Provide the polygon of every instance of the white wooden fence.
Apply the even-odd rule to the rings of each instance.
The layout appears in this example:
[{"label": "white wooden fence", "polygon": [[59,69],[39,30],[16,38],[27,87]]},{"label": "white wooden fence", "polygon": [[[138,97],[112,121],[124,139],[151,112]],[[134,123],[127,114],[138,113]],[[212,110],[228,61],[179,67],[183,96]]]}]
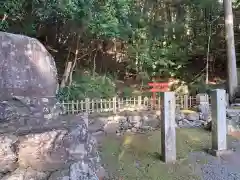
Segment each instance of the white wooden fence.
[{"label": "white wooden fence", "polygon": [[[153,101],[152,97],[147,97],[137,96],[139,97],[125,98],[120,98],[116,97],[109,99],[92,99],[86,98],[85,100],[71,101],[63,101],[62,104],[64,105],[67,114],[75,114],[83,112],[93,113],[94,112],[112,112],[114,113],[119,112],[125,110],[145,110],[160,109],[160,97],[156,97],[156,102]],[[185,95],[183,96],[177,96],[176,99],[176,104],[177,104],[182,108],[187,109],[192,107],[196,105],[196,97],[192,96]]]}]

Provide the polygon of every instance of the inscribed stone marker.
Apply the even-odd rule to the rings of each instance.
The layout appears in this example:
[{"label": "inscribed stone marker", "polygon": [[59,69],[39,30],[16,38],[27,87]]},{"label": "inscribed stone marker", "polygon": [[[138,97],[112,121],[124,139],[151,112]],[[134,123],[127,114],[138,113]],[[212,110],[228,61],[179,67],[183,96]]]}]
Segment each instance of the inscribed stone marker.
[{"label": "inscribed stone marker", "polygon": [[162,93],[161,94],[161,101],[162,105],[161,112],[161,135],[162,151],[163,161],[167,163],[176,161],[176,140],[175,121],[175,108],[176,104],[175,97],[175,93],[173,92],[164,92]]},{"label": "inscribed stone marker", "polygon": [[230,152],[228,151],[227,150],[227,131],[226,112],[226,91],[222,89],[217,89],[213,91],[211,95],[212,109],[212,154],[216,156],[218,156]]}]

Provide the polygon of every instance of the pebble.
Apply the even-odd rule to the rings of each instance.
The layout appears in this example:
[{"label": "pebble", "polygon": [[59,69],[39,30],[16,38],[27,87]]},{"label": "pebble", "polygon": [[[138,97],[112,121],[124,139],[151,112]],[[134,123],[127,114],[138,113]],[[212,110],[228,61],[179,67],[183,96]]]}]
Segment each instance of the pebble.
[{"label": "pebble", "polygon": [[130,130],[135,133],[137,132],[137,128],[134,128],[134,127]]},{"label": "pebble", "polygon": [[[189,163],[194,164],[196,164],[195,168],[195,172],[197,172],[197,175],[203,180],[240,180],[240,170],[239,166],[234,163],[234,159],[240,159],[240,153],[235,153],[231,155],[232,159],[227,161],[222,158],[217,158],[205,153],[201,152],[192,152],[194,153],[190,153],[190,156]],[[205,159],[203,160],[207,163],[204,164],[200,163],[196,163],[200,160],[198,159]]]},{"label": "pebble", "polygon": [[131,129],[127,129],[126,133],[127,132],[131,132]]},{"label": "pebble", "polygon": [[119,133],[116,133],[117,136],[121,136],[123,134]]}]

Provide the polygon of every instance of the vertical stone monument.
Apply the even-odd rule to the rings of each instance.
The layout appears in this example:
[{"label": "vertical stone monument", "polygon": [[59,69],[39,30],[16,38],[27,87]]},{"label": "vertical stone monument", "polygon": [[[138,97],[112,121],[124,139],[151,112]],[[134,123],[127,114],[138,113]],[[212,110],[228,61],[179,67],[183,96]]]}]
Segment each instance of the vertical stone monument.
[{"label": "vertical stone monument", "polygon": [[226,91],[222,89],[217,89],[213,91],[212,92],[211,96],[212,108],[212,148],[210,151],[211,154],[215,156],[219,156],[223,154],[229,153],[232,151],[228,150],[227,149],[227,130],[226,111]]},{"label": "vertical stone monument", "polygon": [[175,93],[173,92],[164,92],[162,93],[161,94],[161,101],[162,105],[161,114],[161,139],[162,147],[161,145],[162,151],[163,161],[167,163],[173,162],[176,161],[176,139],[175,120],[175,107],[176,109]]},{"label": "vertical stone monument", "polygon": [[200,115],[200,120],[202,120],[206,121],[206,123],[212,120],[210,119],[212,118],[208,118],[212,115],[210,115],[211,110],[210,109],[209,98],[208,94],[203,93],[201,94],[197,94],[196,98],[197,108]]}]

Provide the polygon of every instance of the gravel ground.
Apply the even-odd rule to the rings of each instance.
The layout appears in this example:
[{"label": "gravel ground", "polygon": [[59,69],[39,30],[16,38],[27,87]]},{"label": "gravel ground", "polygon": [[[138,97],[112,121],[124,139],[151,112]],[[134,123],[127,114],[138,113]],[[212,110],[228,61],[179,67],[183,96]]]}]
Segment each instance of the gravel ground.
[{"label": "gravel ground", "polygon": [[195,152],[190,154],[190,158],[189,159],[192,166],[193,164],[194,171],[196,174],[200,176],[202,180],[240,180],[240,144],[239,142],[232,145],[232,149],[235,151],[232,154],[223,156],[218,158],[212,156],[206,153],[202,152]]}]

